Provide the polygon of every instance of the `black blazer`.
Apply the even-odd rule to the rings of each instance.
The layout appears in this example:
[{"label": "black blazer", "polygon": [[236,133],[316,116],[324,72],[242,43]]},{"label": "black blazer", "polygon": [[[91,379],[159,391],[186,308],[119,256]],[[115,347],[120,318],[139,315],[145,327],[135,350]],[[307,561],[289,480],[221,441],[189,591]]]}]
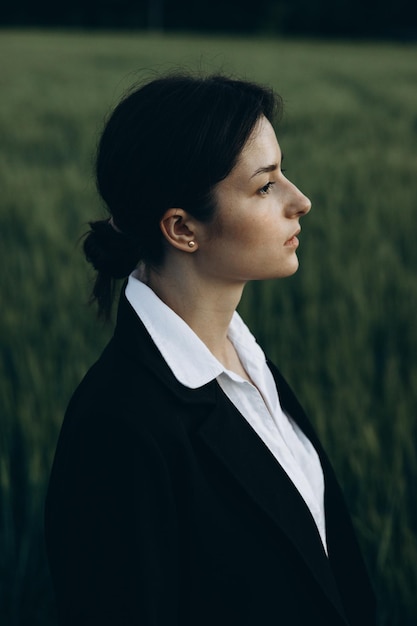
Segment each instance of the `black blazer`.
[{"label": "black blazer", "polygon": [[214,381],[196,390],[187,389],[176,380],[126,298],[122,295],[115,334],[97,363],[92,367],[76,391],[67,410],[55,456],[46,505],[46,535],[48,555],[58,603],[61,624],[75,626],[91,625],[138,626],[347,626],[372,626],[375,622],[374,597],[340,489],[327,458],[298,401],[276,368],[270,363],[284,409],[296,420],[318,450],[324,472],[326,521],[329,558],[325,555],[317,528],[304,501],[275,458]]}]

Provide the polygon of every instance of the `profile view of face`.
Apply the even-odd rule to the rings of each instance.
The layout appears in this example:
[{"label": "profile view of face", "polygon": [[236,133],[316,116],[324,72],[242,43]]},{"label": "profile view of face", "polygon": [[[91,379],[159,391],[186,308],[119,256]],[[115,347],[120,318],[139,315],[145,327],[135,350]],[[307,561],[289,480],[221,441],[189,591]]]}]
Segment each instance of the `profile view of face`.
[{"label": "profile view of face", "polygon": [[258,122],[243,149],[234,168],[228,176],[214,187],[217,210],[213,222],[204,226],[204,236],[199,238],[199,259],[200,269],[214,278],[233,283],[253,280],[284,277],[293,274],[298,268],[297,248],[299,244],[297,236],[300,231],[299,219],[311,210],[311,202],[297,187],[286,178],[281,168],[282,154],[272,124],[263,116]]}]

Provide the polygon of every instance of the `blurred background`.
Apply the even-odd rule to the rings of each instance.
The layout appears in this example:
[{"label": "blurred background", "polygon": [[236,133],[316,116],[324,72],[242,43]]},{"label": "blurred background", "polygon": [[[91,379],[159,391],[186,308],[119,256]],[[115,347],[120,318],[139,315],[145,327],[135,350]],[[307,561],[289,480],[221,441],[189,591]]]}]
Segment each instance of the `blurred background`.
[{"label": "blurred background", "polygon": [[0,23],[9,26],[64,26],[90,28],[109,28],[167,30],[249,34],[270,32],[275,34],[338,37],[372,37],[395,38],[403,40],[415,39],[417,35],[416,10],[414,0],[398,0],[394,3],[388,0],[261,0],[255,4],[249,0],[160,0],[74,0],[70,2],[58,3],[48,0],[38,0],[37,4],[29,0],[17,0],[12,3],[8,2],[3,8]]},{"label": "blurred background", "polygon": [[56,626],[55,610],[43,544],[43,502],[55,445],[65,407],[75,386],[107,342],[113,328],[99,324],[87,302],[92,277],[82,257],[79,240],[91,220],[105,214],[95,194],[93,168],[95,146],[106,116],[132,82],[180,67],[204,72],[221,71],[271,85],[284,97],[286,115],[276,131],[285,155],[287,174],[311,199],[314,207],[302,226],[299,273],[288,280],[249,284],[239,309],[265,349],[285,374],[317,428],[342,483],[379,600],[380,626],[409,626],[417,624],[417,317],[417,216],[417,24],[414,3],[398,0],[393,3],[373,0],[259,0],[256,4],[234,0],[148,0],[76,0],[61,4],[28,0],[5,4],[0,15],[0,266],[0,623],[5,626]]}]

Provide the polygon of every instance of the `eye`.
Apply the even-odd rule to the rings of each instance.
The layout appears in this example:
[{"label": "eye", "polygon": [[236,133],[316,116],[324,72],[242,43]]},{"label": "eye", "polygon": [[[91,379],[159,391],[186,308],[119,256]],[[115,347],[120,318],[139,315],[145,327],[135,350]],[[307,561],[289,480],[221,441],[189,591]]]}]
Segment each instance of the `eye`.
[{"label": "eye", "polygon": [[264,196],[268,194],[275,183],[270,181],[271,182],[269,182],[259,190],[259,193]]}]

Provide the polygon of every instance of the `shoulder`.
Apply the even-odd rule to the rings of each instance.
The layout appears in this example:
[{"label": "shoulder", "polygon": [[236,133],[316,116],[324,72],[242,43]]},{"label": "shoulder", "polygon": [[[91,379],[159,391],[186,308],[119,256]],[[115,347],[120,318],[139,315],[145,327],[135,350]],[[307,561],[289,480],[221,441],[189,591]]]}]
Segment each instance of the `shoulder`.
[{"label": "shoulder", "polygon": [[60,449],[67,447],[74,451],[83,446],[90,449],[93,455],[100,454],[99,447],[110,451],[118,446],[122,454],[123,448],[130,449],[133,445],[135,450],[156,446],[169,456],[180,447],[188,447],[190,434],[206,416],[216,397],[215,382],[197,390],[186,388],[177,381],[137,316],[132,316],[125,325],[117,327],[115,334],[96,363],[92,366],[73,394],[66,412],[60,438]]},{"label": "shoulder", "polygon": [[82,432],[85,439],[88,432],[98,431],[102,437],[107,432],[111,435],[123,432],[126,438],[133,437],[146,438],[149,429],[155,421],[155,415],[163,410],[164,405],[169,406],[168,391],[157,376],[139,359],[133,361],[118,348],[113,339],[98,360],[88,371],[72,395],[65,414],[62,432],[70,430],[74,433]]}]

